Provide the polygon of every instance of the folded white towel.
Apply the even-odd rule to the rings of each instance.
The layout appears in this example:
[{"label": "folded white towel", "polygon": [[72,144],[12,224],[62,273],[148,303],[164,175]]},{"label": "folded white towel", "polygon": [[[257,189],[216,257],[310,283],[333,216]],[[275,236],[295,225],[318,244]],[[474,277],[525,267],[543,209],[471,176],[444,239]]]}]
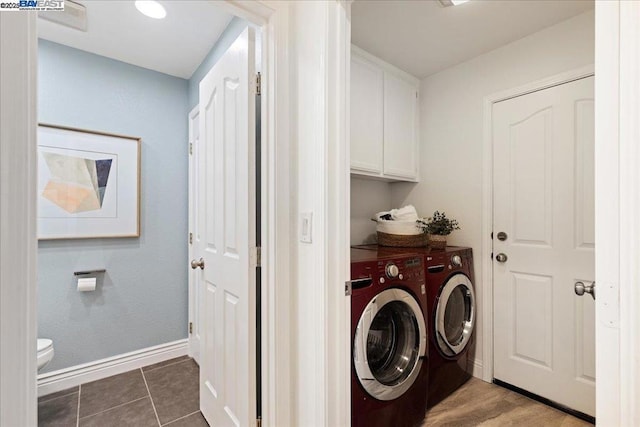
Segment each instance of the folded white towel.
[{"label": "folded white towel", "polygon": [[411,205],[408,205],[399,209],[393,209],[390,211],[385,211],[376,213],[372,219],[376,221],[417,221],[419,218],[416,211],[415,207]]},{"label": "folded white towel", "polygon": [[417,221],[418,219],[417,211],[413,205],[408,205],[398,209],[394,209],[390,212],[393,219],[397,221]]}]

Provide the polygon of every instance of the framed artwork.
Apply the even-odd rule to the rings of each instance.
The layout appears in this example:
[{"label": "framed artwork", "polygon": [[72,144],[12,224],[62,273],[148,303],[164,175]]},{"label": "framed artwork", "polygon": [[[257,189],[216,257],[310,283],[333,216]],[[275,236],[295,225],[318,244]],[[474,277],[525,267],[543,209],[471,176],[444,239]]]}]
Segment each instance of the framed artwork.
[{"label": "framed artwork", "polygon": [[139,237],[140,167],[140,138],[130,137],[64,127],[41,124],[38,128],[38,239],[67,239],[121,237]]}]

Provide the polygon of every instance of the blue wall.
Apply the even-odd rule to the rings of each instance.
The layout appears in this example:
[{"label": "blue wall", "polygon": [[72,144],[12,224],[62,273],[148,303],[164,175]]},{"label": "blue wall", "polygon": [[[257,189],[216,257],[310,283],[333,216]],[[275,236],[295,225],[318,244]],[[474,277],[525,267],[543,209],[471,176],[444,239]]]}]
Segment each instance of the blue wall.
[{"label": "blue wall", "polygon": [[247,21],[241,19],[237,17],[233,17],[213,47],[191,77],[188,83],[188,104],[191,110],[198,104],[199,94],[199,83],[206,74],[226,51],[247,26]]},{"label": "blue wall", "polygon": [[[141,181],[141,238],[39,241],[38,316],[39,337],[53,338],[56,356],[46,370],[55,370],[187,337],[188,315],[187,261],[188,205],[188,156],[187,147],[188,81],[49,42],[41,40],[39,44],[39,122],[95,130],[142,138]],[[107,272],[96,292],[76,292],[73,271],[105,266]]]}]

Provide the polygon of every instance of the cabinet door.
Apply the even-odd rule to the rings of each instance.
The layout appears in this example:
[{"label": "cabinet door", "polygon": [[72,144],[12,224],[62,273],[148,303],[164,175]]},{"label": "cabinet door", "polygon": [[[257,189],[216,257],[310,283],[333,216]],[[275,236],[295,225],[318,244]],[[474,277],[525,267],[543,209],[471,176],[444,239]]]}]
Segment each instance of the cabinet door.
[{"label": "cabinet door", "polygon": [[416,86],[393,74],[385,72],[384,79],[384,175],[391,177],[417,179],[417,149],[416,136],[417,90]]},{"label": "cabinet door", "polygon": [[351,64],[351,171],[357,173],[378,174],[382,173],[383,157],[383,71],[377,66],[358,56],[353,54]]}]

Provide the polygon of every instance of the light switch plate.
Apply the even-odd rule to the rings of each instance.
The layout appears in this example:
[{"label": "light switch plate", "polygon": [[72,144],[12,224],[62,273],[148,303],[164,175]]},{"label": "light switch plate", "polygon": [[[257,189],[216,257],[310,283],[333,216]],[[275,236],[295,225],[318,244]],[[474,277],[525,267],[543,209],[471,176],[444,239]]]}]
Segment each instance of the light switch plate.
[{"label": "light switch plate", "polygon": [[312,243],[312,212],[304,212],[300,214],[300,227],[299,238],[301,242],[308,243]]}]

